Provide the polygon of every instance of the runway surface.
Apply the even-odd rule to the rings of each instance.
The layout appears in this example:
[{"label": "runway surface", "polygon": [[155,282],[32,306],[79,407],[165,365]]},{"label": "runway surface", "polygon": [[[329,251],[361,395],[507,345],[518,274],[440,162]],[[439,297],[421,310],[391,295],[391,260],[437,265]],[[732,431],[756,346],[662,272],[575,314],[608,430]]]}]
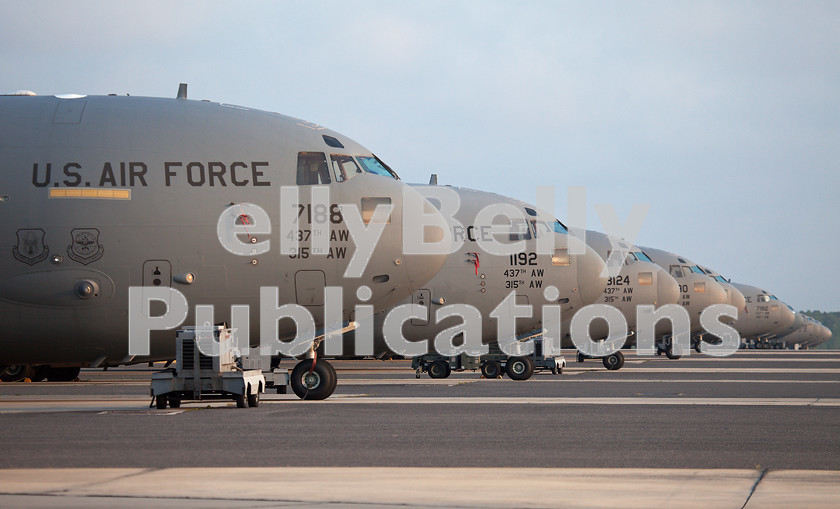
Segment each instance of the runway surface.
[{"label": "runway surface", "polygon": [[292,395],[264,394],[260,408],[237,409],[231,402],[185,402],[180,409],[150,410],[149,381],[152,370],[144,366],[107,370],[83,370],[78,383],[0,383],[0,436],[5,452],[0,478],[0,506],[96,506],[173,505],[265,507],[305,504],[403,506],[649,507],[653,505],[703,507],[840,506],[840,352],[743,351],[724,359],[695,354],[676,361],[630,354],[620,372],[607,371],[597,359],[577,364],[571,354],[564,374],[537,373],[530,381],[483,380],[478,372],[455,373],[447,379],[416,378],[407,361],[336,361],[340,384],[334,396],[324,402],[300,401]]}]

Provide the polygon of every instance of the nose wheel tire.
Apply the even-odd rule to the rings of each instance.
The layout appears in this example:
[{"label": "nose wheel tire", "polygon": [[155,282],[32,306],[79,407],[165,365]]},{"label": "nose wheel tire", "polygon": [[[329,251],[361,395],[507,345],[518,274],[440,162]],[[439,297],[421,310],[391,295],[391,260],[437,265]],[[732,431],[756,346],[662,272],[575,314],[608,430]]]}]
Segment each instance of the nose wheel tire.
[{"label": "nose wheel tire", "polygon": [[532,376],[534,368],[533,364],[530,358],[526,357],[511,357],[507,362],[505,367],[507,375],[513,380],[527,380]]},{"label": "nose wheel tire", "polygon": [[439,379],[446,378],[451,374],[451,369],[448,363],[441,361],[436,361],[431,363],[428,369],[428,373],[431,378]]},{"label": "nose wheel tire", "polygon": [[616,353],[603,357],[602,361],[606,369],[611,370],[619,370],[624,364],[624,355],[620,352],[614,352]]},{"label": "nose wheel tire", "polygon": [[500,363],[496,361],[489,361],[481,364],[481,371],[483,376],[488,379],[492,379],[499,378],[502,372]]},{"label": "nose wheel tire", "polygon": [[676,355],[673,351],[673,346],[669,345],[665,353],[666,353],[667,358],[673,360],[679,359],[681,357],[680,355]]},{"label": "nose wheel tire", "polygon": [[290,383],[294,392],[299,398],[307,400],[322,400],[328,398],[335,390],[337,383],[337,377],[334,368],[327,362],[323,360],[317,360],[313,366],[313,359],[304,359],[297,364],[292,372]]}]

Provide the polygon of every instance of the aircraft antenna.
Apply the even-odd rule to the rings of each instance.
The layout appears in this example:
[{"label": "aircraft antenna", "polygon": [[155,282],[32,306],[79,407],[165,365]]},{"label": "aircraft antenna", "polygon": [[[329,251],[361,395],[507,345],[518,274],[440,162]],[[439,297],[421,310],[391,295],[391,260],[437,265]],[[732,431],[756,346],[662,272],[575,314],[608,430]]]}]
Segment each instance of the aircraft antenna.
[{"label": "aircraft antenna", "polygon": [[181,99],[186,100],[187,98],[187,84],[185,83],[180,83],[177,95],[177,99]]}]

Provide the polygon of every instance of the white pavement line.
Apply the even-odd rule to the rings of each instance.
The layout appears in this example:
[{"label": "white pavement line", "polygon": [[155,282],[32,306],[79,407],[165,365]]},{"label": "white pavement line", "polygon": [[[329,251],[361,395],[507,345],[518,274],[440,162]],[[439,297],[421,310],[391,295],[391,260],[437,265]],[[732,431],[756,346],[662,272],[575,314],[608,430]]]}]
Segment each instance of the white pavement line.
[{"label": "white pavement line", "polygon": [[474,383],[482,381],[480,378],[467,378],[451,377],[446,379],[412,378],[399,379],[395,378],[385,379],[339,379],[338,384],[342,386],[369,385],[418,385],[422,386],[435,385],[451,386]]},{"label": "white pavement line", "polygon": [[[737,367],[725,368],[704,368],[682,367],[677,366],[673,367],[642,368],[632,367],[624,367],[620,372],[645,373],[731,373],[735,372],[740,373],[786,373],[819,374],[836,374],[840,373],[840,368],[793,368],[789,367],[781,368],[741,368]],[[582,369],[572,367],[565,370],[571,370]]]},{"label": "white pavement line", "polygon": [[[601,379],[564,379],[565,374],[549,377],[534,376],[526,383],[578,383],[582,384],[605,383],[731,383],[769,383],[792,384],[835,384],[840,385],[840,380],[781,380],[759,379],[650,379],[646,378],[640,379],[617,378]],[[446,384],[440,383],[430,384],[421,380],[407,379],[344,379],[339,381],[339,385],[344,386],[375,385],[456,385],[464,383],[494,383],[519,384],[520,382],[504,378],[498,379],[472,379],[458,380],[457,384],[450,383]],[[436,382],[442,382],[439,380],[432,380]]]},{"label": "white pavement line", "polygon": [[[325,404],[499,404],[522,405],[678,405],[745,406],[840,406],[840,398],[683,398],[661,397],[373,397],[361,396],[349,398],[332,398],[316,403]],[[304,404],[312,404],[316,402],[300,402]]]},{"label": "white pavement line", "polygon": [[[60,497],[123,497],[153,505],[155,499],[172,498],[208,500],[300,502],[310,504],[333,504],[479,507],[611,507],[618,508],[663,507],[675,508],[690,507],[741,507],[760,472],[754,470],[634,469],[487,468],[397,468],[359,467],[353,468],[282,467],[278,468],[170,468],[145,472],[128,469],[36,469],[0,470],[0,493],[37,495],[61,492]],[[822,485],[838,481],[836,473],[820,478],[823,491],[831,489]]]}]

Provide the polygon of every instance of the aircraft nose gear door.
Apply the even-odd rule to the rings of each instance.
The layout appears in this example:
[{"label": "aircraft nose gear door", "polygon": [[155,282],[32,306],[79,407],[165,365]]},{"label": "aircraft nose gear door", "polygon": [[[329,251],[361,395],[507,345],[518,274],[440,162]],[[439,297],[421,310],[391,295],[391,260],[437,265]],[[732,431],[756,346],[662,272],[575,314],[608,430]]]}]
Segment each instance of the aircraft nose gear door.
[{"label": "aircraft nose gear door", "polygon": [[[171,264],[166,260],[149,260],[143,263],[143,277],[142,284],[144,288],[154,287],[163,288],[171,286]],[[163,303],[157,300],[153,300],[150,304],[150,308],[151,316],[158,316],[164,314],[166,310]],[[166,298],[166,306],[168,307],[170,299]],[[144,302],[147,296],[144,294]]]},{"label": "aircraft nose gear door", "polygon": [[410,324],[419,326],[428,325],[429,321],[431,301],[431,297],[430,290],[426,289],[421,289],[414,292],[412,296],[412,303],[421,306],[425,306],[425,318],[418,319],[413,317]]}]

